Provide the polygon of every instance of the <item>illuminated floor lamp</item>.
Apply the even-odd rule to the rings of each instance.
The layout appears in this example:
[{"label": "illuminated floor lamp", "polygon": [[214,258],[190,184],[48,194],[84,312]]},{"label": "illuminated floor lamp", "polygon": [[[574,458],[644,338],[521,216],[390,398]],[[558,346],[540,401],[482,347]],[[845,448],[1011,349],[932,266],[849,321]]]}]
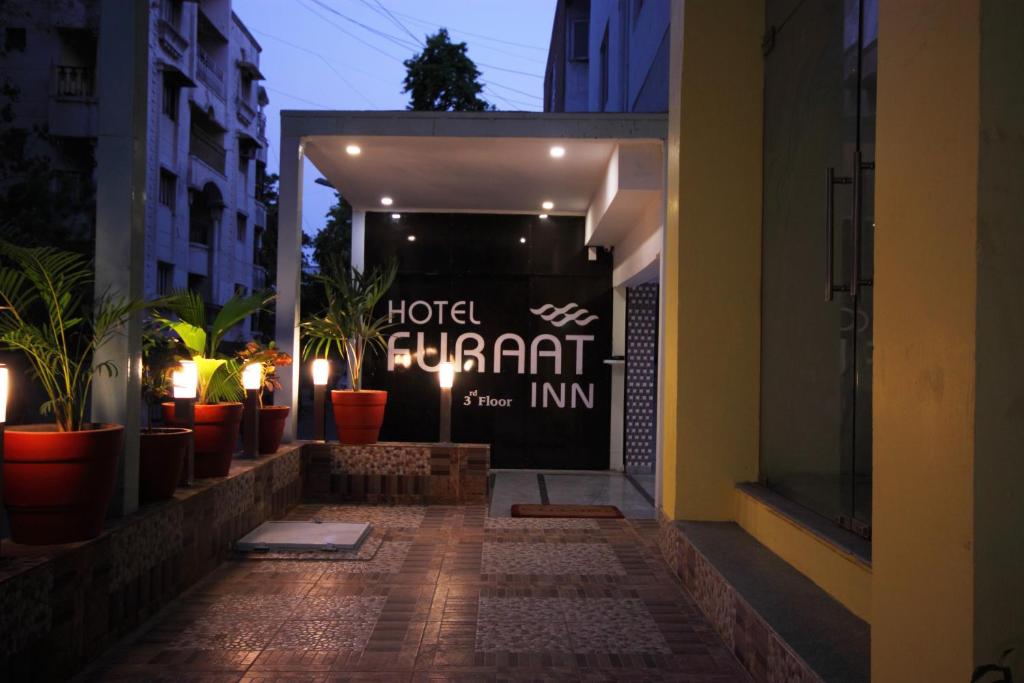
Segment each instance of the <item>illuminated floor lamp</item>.
[{"label": "illuminated floor lamp", "polygon": [[263,380],[261,363],[250,363],[244,367],[242,374],[242,384],[246,394],[245,399],[243,418],[243,458],[255,458],[258,452],[259,428],[259,393]]},{"label": "illuminated floor lamp", "polygon": [[314,388],[314,439],[322,442],[325,441],[325,413],[326,391],[330,374],[330,362],[326,359],[314,359],[312,366],[312,372]]},{"label": "illuminated floor lamp", "polygon": [[195,436],[195,408],[198,380],[198,371],[194,361],[183,360],[172,374],[173,395],[175,408],[175,421],[178,425],[192,430],[192,437],[189,442],[186,460],[185,481],[185,486],[192,486],[194,482]]},{"label": "illuminated floor lamp", "polygon": [[451,443],[451,423],[452,389],[454,381],[454,365],[450,362],[444,362],[440,364],[438,376],[441,390],[440,409],[440,437],[439,441],[442,443]]}]

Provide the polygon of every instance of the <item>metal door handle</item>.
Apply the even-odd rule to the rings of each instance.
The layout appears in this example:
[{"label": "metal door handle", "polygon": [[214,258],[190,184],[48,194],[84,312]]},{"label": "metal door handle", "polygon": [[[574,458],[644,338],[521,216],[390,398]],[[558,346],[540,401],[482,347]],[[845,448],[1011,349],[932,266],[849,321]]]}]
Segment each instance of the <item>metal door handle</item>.
[{"label": "metal door handle", "polygon": [[826,289],[825,298],[826,302],[831,302],[833,298],[833,292],[844,287],[834,286],[833,262],[834,258],[834,185],[839,184],[850,184],[851,178],[835,176],[835,167],[828,167],[826,171],[826,205],[825,228],[825,243],[826,247],[825,278]]},{"label": "metal door handle", "polygon": [[855,157],[853,179],[852,240],[851,271],[849,292],[851,296],[857,296],[860,284],[866,284],[860,277],[861,226],[861,202],[862,196],[861,171],[875,168],[873,163],[862,164],[861,150],[857,150]]}]

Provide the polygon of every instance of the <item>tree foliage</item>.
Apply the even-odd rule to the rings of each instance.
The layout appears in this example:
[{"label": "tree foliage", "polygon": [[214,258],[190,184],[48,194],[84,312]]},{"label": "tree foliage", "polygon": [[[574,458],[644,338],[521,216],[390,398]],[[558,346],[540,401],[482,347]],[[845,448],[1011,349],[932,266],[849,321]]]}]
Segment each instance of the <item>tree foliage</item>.
[{"label": "tree foliage", "polygon": [[436,34],[427,37],[426,44],[421,52],[404,62],[407,71],[403,92],[410,93],[410,101],[406,109],[417,111],[486,111],[494,108],[479,96],[484,87],[478,80],[481,74],[467,54],[467,46],[465,42],[453,43],[446,28],[440,28]]}]

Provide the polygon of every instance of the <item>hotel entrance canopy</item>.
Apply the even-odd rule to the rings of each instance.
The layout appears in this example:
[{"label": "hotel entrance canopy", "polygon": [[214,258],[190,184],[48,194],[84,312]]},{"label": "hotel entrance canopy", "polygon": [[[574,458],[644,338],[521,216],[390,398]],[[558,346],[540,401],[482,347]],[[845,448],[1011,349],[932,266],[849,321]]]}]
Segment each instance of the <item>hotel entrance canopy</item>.
[{"label": "hotel entrance canopy", "polygon": [[[614,249],[614,286],[657,278],[663,236],[665,171],[664,147],[668,120],[664,114],[558,114],[515,112],[454,113],[440,112],[358,112],[286,111],[282,113],[276,338],[283,351],[298,353],[299,289],[301,258],[301,194],[304,160],[308,159],[353,207],[352,260],[356,268],[363,265],[367,211],[407,213],[545,214],[586,217],[585,240],[588,245]],[[300,364],[295,363],[283,379],[283,391],[293,408],[286,434],[295,439]],[[556,146],[565,154],[552,154]]]}]

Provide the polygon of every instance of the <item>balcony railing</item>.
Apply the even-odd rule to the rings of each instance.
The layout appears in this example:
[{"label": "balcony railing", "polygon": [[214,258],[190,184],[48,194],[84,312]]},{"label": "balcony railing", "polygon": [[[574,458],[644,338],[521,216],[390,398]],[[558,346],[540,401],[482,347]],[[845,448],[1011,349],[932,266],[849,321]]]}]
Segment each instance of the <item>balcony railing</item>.
[{"label": "balcony railing", "polygon": [[255,204],[254,221],[254,225],[260,227],[266,228],[266,217],[267,211],[265,205],[258,200]]},{"label": "balcony railing", "polygon": [[215,94],[221,99],[225,99],[224,80],[223,70],[216,64],[210,56],[201,49],[197,49],[198,59],[196,71],[197,78],[203,83]]},{"label": "balcony railing", "polygon": [[259,138],[266,143],[266,125],[267,121],[266,114],[259,111],[257,119],[257,129]]},{"label": "balcony railing", "polygon": [[190,132],[190,154],[223,175],[225,171],[226,149],[215,140],[200,130],[193,128]]},{"label": "balcony railing", "polygon": [[236,96],[236,114],[238,119],[244,126],[248,126],[252,121],[256,114],[255,110],[244,98],[240,96]]},{"label": "balcony railing", "polygon": [[60,97],[92,98],[95,94],[95,69],[91,67],[69,66],[55,66],[56,95]]}]

